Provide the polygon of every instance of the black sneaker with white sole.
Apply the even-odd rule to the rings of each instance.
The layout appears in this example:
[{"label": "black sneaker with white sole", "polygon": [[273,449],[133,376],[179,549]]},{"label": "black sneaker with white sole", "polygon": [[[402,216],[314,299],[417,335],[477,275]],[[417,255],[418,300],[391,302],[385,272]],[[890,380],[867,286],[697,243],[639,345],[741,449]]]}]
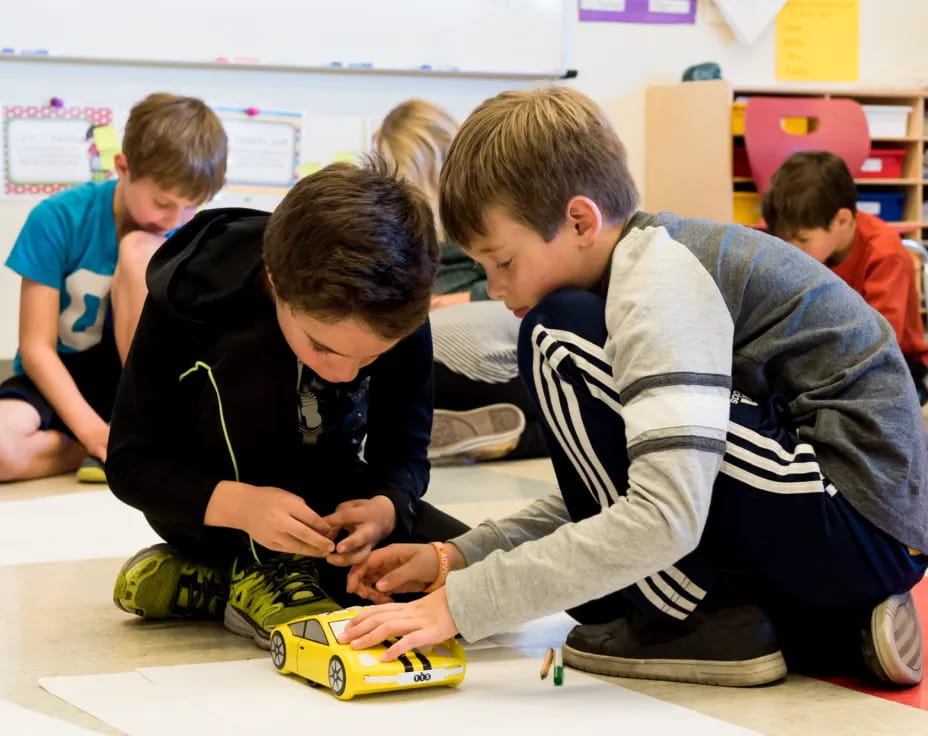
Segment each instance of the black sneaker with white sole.
[{"label": "black sneaker with white sole", "polygon": [[786,675],[786,665],[769,618],[759,607],[745,604],[713,611],[695,611],[686,621],[674,622],[650,619],[636,612],[608,623],[576,626],[569,634],[563,651],[564,663],[580,670],[613,676],[744,687],[762,685],[777,681]]},{"label": "black sneaker with white sole", "polygon": [[923,675],[923,647],[921,627],[917,610],[911,592],[889,597],[873,609],[867,626],[862,629],[862,648],[865,662],[872,673],[880,680],[902,686],[912,686],[921,682]]}]

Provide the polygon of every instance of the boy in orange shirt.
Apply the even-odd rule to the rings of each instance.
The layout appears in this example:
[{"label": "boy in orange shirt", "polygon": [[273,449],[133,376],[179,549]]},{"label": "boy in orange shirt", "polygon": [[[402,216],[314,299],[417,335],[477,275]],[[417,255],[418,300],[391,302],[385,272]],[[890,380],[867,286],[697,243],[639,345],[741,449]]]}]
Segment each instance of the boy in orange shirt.
[{"label": "boy in orange shirt", "polygon": [[928,346],[920,313],[912,259],[895,231],[877,216],[856,210],[857,192],[853,179],[843,159],[829,152],[798,152],[788,158],[774,176],[764,197],[763,214],[770,232],[798,247],[830,268],[856,291],[890,323],[914,379],[921,404],[928,402],[928,391],[924,382],[928,369]]}]

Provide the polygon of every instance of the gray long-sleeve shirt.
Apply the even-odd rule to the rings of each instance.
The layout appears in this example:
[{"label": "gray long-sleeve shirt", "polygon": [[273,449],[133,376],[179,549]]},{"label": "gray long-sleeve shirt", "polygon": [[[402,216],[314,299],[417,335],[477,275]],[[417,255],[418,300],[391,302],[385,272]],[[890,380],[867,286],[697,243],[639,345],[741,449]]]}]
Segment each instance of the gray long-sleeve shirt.
[{"label": "gray long-sleeve shirt", "polygon": [[620,400],[612,406],[623,418],[630,464],[627,483],[611,505],[592,517],[572,523],[560,496],[544,497],[507,520],[485,522],[455,540],[469,566],[448,576],[447,593],[450,610],[462,635],[471,641],[621,589],[676,562],[697,546],[705,524],[714,483],[721,466],[728,421],[731,386],[755,398],[777,396],[786,401],[801,438],[813,447],[823,472],[853,506],[879,528],[914,549],[928,550],[928,449],[921,415],[910,377],[889,325],[837,276],[794,247],[748,228],[639,212],[613,252],[606,296],[607,357]]}]

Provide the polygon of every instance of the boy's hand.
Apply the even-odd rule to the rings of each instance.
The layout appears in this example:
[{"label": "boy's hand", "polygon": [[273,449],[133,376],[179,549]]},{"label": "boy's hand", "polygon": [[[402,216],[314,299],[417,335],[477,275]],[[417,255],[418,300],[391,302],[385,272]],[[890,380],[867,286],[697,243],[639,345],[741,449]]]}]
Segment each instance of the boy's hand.
[{"label": "boy's hand", "polygon": [[348,575],[346,590],[350,593],[355,593],[376,603],[391,603],[393,593],[424,591],[438,576],[439,569],[438,558],[431,544],[393,544],[374,551],[362,562],[353,566]]},{"label": "boy's hand", "polygon": [[395,527],[396,521],[395,507],[390,499],[381,494],[370,499],[358,499],[341,503],[334,512],[323,518],[333,530],[333,538],[341,528],[347,530],[350,534],[338,543],[335,553],[328,555],[327,560],[330,564],[342,566],[354,565],[366,559],[375,545],[390,534]]},{"label": "boy's hand", "polygon": [[99,422],[77,434],[77,438],[83,446],[90,456],[98,457],[102,463],[106,461],[108,441],[110,428],[108,424],[100,420]]},{"label": "boy's hand", "polygon": [[351,621],[338,639],[340,643],[350,643],[354,649],[368,648],[395,636],[403,637],[386,651],[381,658],[382,662],[392,661],[402,654],[414,648],[438,643],[456,635],[458,631],[450,612],[444,586],[415,602],[377,606],[362,612]]},{"label": "boy's hand", "polygon": [[208,525],[242,529],[250,535],[254,541],[271,550],[315,557],[325,557],[334,550],[334,543],[328,538],[332,533],[332,527],[312,510],[300,496],[279,488],[254,486],[230,481],[222,481],[215,487],[203,520]]}]

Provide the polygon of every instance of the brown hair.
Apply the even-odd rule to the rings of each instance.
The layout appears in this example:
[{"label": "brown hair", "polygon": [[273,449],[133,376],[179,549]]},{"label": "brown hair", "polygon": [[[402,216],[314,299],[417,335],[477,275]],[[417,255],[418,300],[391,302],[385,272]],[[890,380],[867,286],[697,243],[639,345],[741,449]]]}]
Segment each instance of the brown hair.
[{"label": "brown hair", "polygon": [[630,217],[637,205],[637,190],[628,169],[625,150],[602,110],[588,97],[570,88],[554,86],[535,90],[503,92],[480,105],[462,125],[449,151],[440,179],[440,214],[449,238],[465,246],[477,235],[486,235],[484,217],[489,207],[502,206],[512,218],[533,230],[549,242],[565,220],[567,202],[576,195],[587,196],[599,206],[607,220],[617,222]]},{"label": "brown hair", "polygon": [[362,167],[341,163],[331,165],[299,181],[273,213],[265,231],[263,249],[264,260],[278,297],[292,308],[334,322],[354,317],[384,339],[395,339],[408,335],[427,320],[438,249],[431,209],[420,191],[397,175],[382,159],[370,159]]},{"label": "brown hair", "polygon": [[770,186],[764,196],[762,208],[765,221],[770,232],[786,239],[792,239],[800,230],[822,228],[827,230],[838,211],[844,207],[856,214],[857,191],[851,174],[843,159],[827,151],[793,153],[784,162],[772,178]]},{"label": "brown hair", "polygon": [[227,138],[221,123],[215,113],[201,100],[190,97],[181,97],[166,93],[154,93],[132,107],[125,129],[122,147],[133,180],[149,176],[158,187],[178,194],[199,203],[209,200],[222,188],[225,180],[227,152]]},{"label": "brown hair", "polygon": [[438,192],[440,172],[448,150],[458,127],[456,120],[443,109],[421,99],[411,99],[400,104],[388,113],[373,138],[373,147],[387,162],[395,166],[399,175],[409,180],[423,191],[433,208],[439,239],[443,239],[444,235],[438,216]]}]

